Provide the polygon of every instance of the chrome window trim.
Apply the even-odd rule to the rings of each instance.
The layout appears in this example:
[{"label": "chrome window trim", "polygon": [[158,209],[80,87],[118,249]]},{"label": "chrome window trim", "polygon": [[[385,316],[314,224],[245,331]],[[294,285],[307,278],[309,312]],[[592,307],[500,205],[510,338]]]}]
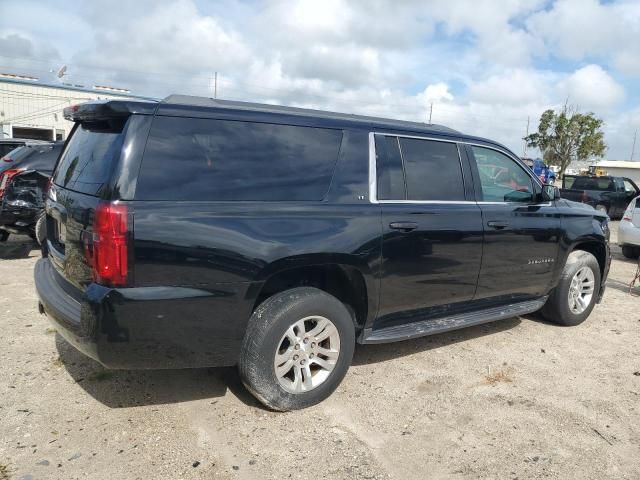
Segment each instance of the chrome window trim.
[{"label": "chrome window trim", "polygon": [[[551,206],[553,202],[528,204],[517,202],[473,201],[419,200],[377,200],[377,177],[376,160],[375,135],[389,136],[393,136],[397,138],[399,147],[401,152],[399,138],[406,138],[444,142],[456,144],[461,170],[463,177],[463,185],[465,180],[460,149],[460,145],[467,145],[490,149],[499,152],[515,161],[525,172],[532,180],[536,184],[542,188],[543,186],[538,178],[517,158],[514,155],[502,148],[473,142],[425,136],[407,135],[390,132],[373,131],[369,133],[369,197],[370,203],[377,204],[457,204],[466,205],[470,204],[483,205],[522,205]],[[405,175],[404,166],[404,159],[402,159],[403,163],[403,175]]]},{"label": "chrome window trim", "polygon": [[379,203],[377,199],[377,178],[376,163],[377,163],[375,147],[375,133],[370,131],[369,136],[369,199],[371,203]]},{"label": "chrome window trim", "polygon": [[[460,149],[458,144],[462,143],[455,140],[443,139],[432,137],[406,135],[395,133],[373,132],[369,132],[369,197],[370,203],[377,204],[475,204],[478,202],[463,200],[457,201],[435,200],[377,200],[377,167],[375,143],[375,136],[378,135],[396,137],[401,155],[403,172],[403,178],[406,174],[400,142],[400,138],[404,138],[445,142],[448,143],[453,143],[456,147],[460,167],[464,186],[465,178]],[[406,178],[405,181],[405,195],[409,195],[406,189]]]}]

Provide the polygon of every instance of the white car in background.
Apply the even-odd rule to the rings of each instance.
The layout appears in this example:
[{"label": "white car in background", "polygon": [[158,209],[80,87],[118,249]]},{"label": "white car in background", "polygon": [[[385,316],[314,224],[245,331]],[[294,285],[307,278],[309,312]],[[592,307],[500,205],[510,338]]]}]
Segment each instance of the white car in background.
[{"label": "white car in background", "polygon": [[629,204],[619,225],[618,242],[622,248],[622,252],[625,257],[635,259],[640,256],[640,197],[636,197]]}]

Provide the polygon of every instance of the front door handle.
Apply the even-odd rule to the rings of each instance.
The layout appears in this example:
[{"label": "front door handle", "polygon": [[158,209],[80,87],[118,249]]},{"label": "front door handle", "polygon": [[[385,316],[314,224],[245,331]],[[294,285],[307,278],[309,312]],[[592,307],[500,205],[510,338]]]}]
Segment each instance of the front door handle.
[{"label": "front door handle", "polygon": [[414,230],[418,228],[418,224],[414,222],[391,222],[389,225],[390,228],[395,230],[399,230],[405,232],[409,232]]},{"label": "front door handle", "polygon": [[508,222],[500,221],[488,221],[487,224],[490,227],[496,229],[503,229],[508,227],[509,223]]}]

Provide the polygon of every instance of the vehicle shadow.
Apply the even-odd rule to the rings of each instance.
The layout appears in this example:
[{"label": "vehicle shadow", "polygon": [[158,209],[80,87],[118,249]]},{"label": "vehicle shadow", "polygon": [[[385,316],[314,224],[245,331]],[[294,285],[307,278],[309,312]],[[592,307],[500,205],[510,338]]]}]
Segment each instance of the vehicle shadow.
[{"label": "vehicle shadow", "polygon": [[20,259],[29,257],[32,251],[40,248],[36,242],[25,236],[26,240],[0,242],[0,259]]},{"label": "vehicle shadow", "polygon": [[630,288],[630,283],[625,283],[621,281],[615,279],[609,278],[606,283],[606,287],[609,288],[620,291],[627,294],[633,293],[635,290]]},{"label": "vehicle shadow", "polygon": [[[78,351],[57,334],[55,341],[59,357],[58,362],[62,364],[68,373],[78,385],[99,402],[111,408],[120,408],[177,403],[194,400],[221,397],[225,395],[227,388],[233,385],[234,389],[243,388],[235,368],[211,368],[160,370],[112,370],[106,369],[98,363]],[[251,397],[247,391],[244,396]]]},{"label": "vehicle shadow", "polygon": [[[235,367],[162,370],[109,370],[79,352],[65,341],[60,335],[56,335],[56,346],[59,356],[59,361],[78,385],[99,402],[111,408],[121,408],[178,403],[202,399],[221,397],[229,391],[239,400],[249,407],[265,409],[245,388]],[[521,323],[521,319],[516,317],[436,335],[395,343],[371,345],[357,345],[352,365],[369,365],[474,339],[512,329]]]}]

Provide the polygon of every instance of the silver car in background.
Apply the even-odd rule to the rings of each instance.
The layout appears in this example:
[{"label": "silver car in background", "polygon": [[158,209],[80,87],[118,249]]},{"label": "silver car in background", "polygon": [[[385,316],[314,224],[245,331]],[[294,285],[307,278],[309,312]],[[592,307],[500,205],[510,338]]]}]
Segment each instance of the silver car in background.
[{"label": "silver car in background", "polygon": [[640,196],[632,200],[629,204],[619,224],[618,243],[622,248],[622,252],[625,257],[633,259],[637,259],[640,255]]}]

